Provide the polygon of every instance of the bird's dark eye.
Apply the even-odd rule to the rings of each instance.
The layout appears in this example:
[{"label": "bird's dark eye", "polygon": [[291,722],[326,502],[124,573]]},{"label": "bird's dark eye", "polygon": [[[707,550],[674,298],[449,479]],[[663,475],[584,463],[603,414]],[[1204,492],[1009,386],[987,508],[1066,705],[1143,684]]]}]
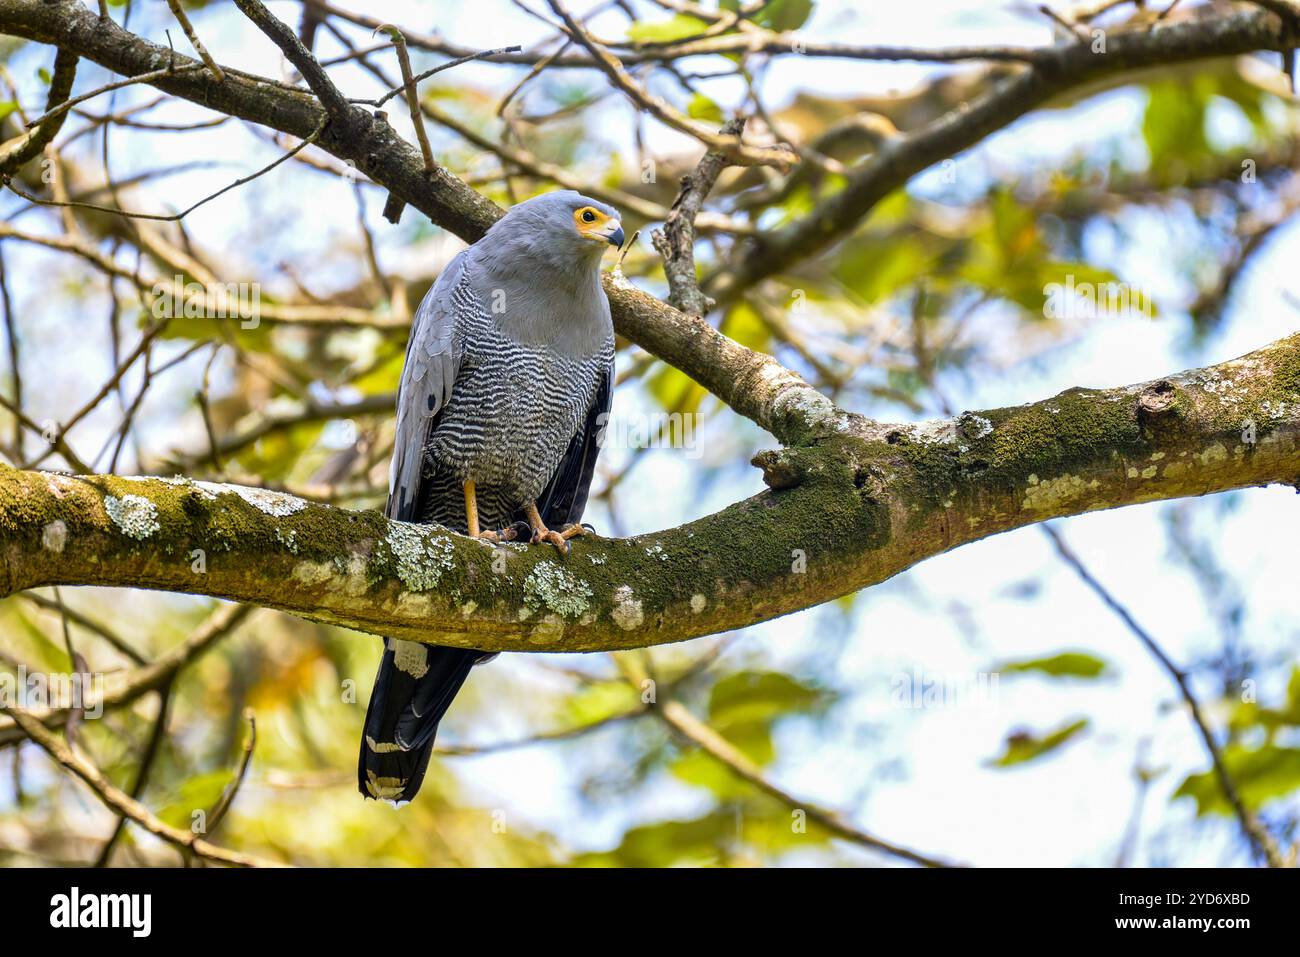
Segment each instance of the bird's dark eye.
[{"label": "bird's dark eye", "polygon": [[596,220],[596,216],[595,212],[589,209],[587,209],[581,212],[581,217],[584,222],[591,223]]}]

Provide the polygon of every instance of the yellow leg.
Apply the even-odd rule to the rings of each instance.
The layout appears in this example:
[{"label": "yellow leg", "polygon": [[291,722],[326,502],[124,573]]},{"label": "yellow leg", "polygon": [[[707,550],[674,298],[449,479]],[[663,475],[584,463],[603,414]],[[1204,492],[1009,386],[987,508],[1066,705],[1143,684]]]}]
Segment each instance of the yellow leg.
[{"label": "yellow leg", "polygon": [[468,533],[471,537],[479,537],[479,525],[477,508],[475,483],[471,480],[465,482],[463,487]]},{"label": "yellow leg", "polygon": [[463,486],[467,524],[468,536],[495,542],[500,540],[501,536],[497,532],[488,530],[484,531],[480,530],[476,496],[476,489],[474,481],[468,479]]}]

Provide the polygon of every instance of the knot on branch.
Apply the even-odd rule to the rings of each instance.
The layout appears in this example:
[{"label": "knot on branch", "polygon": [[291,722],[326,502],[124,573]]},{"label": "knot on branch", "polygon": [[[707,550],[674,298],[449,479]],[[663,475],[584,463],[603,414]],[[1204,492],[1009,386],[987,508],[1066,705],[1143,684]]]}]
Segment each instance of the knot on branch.
[{"label": "knot on branch", "polygon": [[1174,438],[1187,425],[1179,407],[1180,390],[1172,381],[1162,379],[1143,388],[1139,394],[1136,409],[1136,416],[1142,435],[1149,440]]},{"label": "knot on branch", "polygon": [[801,484],[805,477],[804,472],[794,455],[788,450],[763,450],[753,456],[750,463],[762,470],[764,483],[771,489],[775,491],[793,488]]},{"label": "knot on branch", "polygon": [[1140,423],[1145,426],[1153,424],[1175,411],[1177,391],[1174,385],[1167,380],[1161,380],[1144,388],[1139,396],[1137,411]]}]

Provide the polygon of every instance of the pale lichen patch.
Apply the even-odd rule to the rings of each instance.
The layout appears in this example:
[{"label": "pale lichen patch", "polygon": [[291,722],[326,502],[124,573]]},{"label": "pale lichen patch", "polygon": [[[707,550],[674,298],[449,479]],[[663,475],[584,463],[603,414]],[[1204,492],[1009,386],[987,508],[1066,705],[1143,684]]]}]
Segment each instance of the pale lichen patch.
[{"label": "pale lichen patch", "polygon": [[433,607],[432,600],[428,595],[411,592],[402,592],[397,599],[395,609],[397,614],[406,618],[421,618],[426,617],[432,613]]},{"label": "pale lichen patch", "polygon": [[909,426],[906,430],[910,437],[919,442],[932,443],[952,443],[956,441],[958,434],[958,424],[956,419],[947,419],[929,420]]},{"label": "pale lichen patch", "polygon": [[632,587],[623,584],[616,589],[613,596],[614,606],[611,616],[616,624],[624,630],[632,630],[640,626],[644,620],[644,615],[641,600],[634,599]]},{"label": "pale lichen patch", "polygon": [[232,491],[249,504],[266,514],[276,517],[285,517],[305,509],[308,504],[305,500],[290,494],[273,490],[236,485],[225,486],[225,491]]},{"label": "pale lichen patch", "polygon": [[157,507],[148,499],[141,496],[128,494],[118,498],[110,495],[105,497],[104,504],[109,517],[122,533],[137,540],[143,540],[160,530]]},{"label": "pale lichen patch", "polygon": [[345,569],[345,579],[344,590],[347,595],[354,597],[358,597],[364,594],[369,588],[369,583],[367,575],[367,561],[364,555],[353,553],[348,559]]},{"label": "pale lichen patch", "polygon": [[541,618],[528,634],[528,640],[534,642],[552,642],[559,639],[563,635],[565,628],[564,620],[558,615],[551,613]]},{"label": "pale lichen patch", "polygon": [[42,547],[46,550],[57,554],[63,552],[67,539],[67,525],[62,519],[56,519],[42,527]]},{"label": "pale lichen patch", "polygon": [[412,524],[403,522],[392,522],[384,540],[395,559],[397,575],[407,589],[413,591],[422,591],[436,588],[443,574],[453,566],[453,546],[451,541]]},{"label": "pale lichen patch", "polygon": [[1228,457],[1227,449],[1220,443],[1215,443],[1204,450],[1195,456],[1203,466],[1211,466],[1220,462],[1226,461]]},{"label": "pale lichen patch", "polygon": [[44,474],[47,488],[56,499],[62,499],[67,491],[71,491],[72,487],[71,483],[68,477],[62,473],[52,472],[46,472]]},{"label": "pale lichen patch", "polygon": [[317,585],[329,580],[335,575],[332,565],[328,562],[317,562],[303,561],[295,565],[292,574],[292,578],[306,585],[311,586]]},{"label": "pale lichen patch", "polygon": [[[962,434],[968,439],[973,441],[984,437],[993,431],[993,424],[989,419],[975,414],[968,414],[962,418],[961,427]],[[1060,411],[1053,408],[1054,412]]]},{"label": "pale lichen patch", "polygon": [[693,613],[697,614],[703,611],[707,605],[707,600],[706,596],[700,593],[696,593],[691,596],[690,601],[690,607]]},{"label": "pale lichen patch", "polygon": [[1077,475],[1065,475],[1057,478],[1036,481],[1036,476],[1030,476],[1031,482],[1025,491],[1027,495],[1022,503],[1022,509],[1052,511],[1100,486],[1099,481],[1095,479],[1088,481]]},{"label": "pale lichen patch", "polygon": [[524,582],[524,605],[534,612],[543,608],[569,619],[579,619],[588,608],[592,593],[588,585],[570,574],[555,562],[542,560],[534,567]]}]

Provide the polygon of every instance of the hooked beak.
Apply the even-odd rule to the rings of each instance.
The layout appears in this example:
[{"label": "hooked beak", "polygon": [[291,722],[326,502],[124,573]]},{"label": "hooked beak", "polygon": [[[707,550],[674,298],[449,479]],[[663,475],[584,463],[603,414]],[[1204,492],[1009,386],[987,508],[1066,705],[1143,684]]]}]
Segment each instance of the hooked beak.
[{"label": "hooked beak", "polygon": [[621,248],[625,241],[625,234],[620,222],[617,220],[613,220],[606,226],[606,237],[609,244],[617,248]]}]

